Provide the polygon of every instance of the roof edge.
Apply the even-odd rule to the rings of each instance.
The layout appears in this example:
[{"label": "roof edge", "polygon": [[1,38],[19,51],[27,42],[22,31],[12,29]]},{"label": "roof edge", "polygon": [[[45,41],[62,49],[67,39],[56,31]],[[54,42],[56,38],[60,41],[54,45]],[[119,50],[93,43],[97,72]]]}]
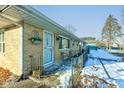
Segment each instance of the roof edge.
[{"label": "roof edge", "polygon": [[54,21],[43,14],[37,10],[32,7],[28,5],[29,6],[20,5],[16,5],[18,6],[14,6],[22,9],[25,11],[27,11],[31,13],[39,18],[43,18],[45,20],[49,23],[53,25],[54,25],[60,29],[65,33],[71,35],[76,39],[80,41],[81,41],[81,39],[77,37],[77,36],[72,33],[67,31],[65,28]]}]

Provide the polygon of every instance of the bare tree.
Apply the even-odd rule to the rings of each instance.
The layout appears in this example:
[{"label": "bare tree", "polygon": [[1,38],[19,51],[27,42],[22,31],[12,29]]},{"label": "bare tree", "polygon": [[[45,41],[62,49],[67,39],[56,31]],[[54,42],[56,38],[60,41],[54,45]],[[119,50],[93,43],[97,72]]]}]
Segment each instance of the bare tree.
[{"label": "bare tree", "polygon": [[65,26],[65,29],[70,32],[75,34],[76,30],[73,26],[69,24],[70,25]]}]

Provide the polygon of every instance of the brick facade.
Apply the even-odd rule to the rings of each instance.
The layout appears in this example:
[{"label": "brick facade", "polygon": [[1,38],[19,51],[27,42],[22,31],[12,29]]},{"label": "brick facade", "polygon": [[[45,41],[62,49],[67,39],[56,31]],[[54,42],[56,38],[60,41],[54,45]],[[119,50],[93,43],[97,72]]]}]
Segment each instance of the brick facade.
[{"label": "brick facade", "polygon": [[[40,28],[35,27],[26,23],[24,23],[24,74],[26,75],[30,73],[32,69],[33,70],[38,70],[40,64],[42,64],[43,60],[43,30]],[[39,37],[41,38],[41,42],[40,43],[36,45],[31,43],[32,42],[28,39],[32,37],[32,31],[35,30],[39,32]]]},{"label": "brick facade", "polygon": [[17,75],[20,75],[21,74],[21,70],[19,69],[21,69],[20,58],[20,38],[21,28],[13,27],[12,28],[6,29],[4,33],[4,35],[5,39],[4,37],[5,45],[5,53],[1,54],[0,52],[0,65],[1,67],[9,69],[10,71]]}]

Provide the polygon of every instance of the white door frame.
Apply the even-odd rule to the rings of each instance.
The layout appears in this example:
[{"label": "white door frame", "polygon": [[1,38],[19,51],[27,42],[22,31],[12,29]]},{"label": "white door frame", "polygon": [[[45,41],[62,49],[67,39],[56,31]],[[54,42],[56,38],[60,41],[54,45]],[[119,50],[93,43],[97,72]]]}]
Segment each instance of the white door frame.
[{"label": "white door frame", "polygon": [[[48,67],[54,63],[54,33],[44,30],[43,32],[43,67],[46,67],[44,68]],[[52,35],[52,46],[53,50],[52,55],[52,61],[49,63],[44,64],[45,63],[44,60],[45,55],[44,57],[45,51],[45,33],[48,33]]]}]

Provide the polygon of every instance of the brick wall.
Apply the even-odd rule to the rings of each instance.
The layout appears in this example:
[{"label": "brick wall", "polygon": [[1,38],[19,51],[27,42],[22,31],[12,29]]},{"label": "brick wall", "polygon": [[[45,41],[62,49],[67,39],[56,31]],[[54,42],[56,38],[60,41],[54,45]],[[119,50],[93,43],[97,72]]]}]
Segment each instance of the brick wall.
[{"label": "brick wall", "polygon": [[[38,69],[40,64],[42,64],[43,60],[43,29],[38,28],[33,26],[26,23],[24,23],[24,73],[25,75],[30,74],[28,73],[32,70],[37,70]],[[40,43],[36,45],[31,43],[32,42],[28,39],[32,37],[32,31],[35,30],[39,32],[39,37],[41,38],[41,42]],[[31,56],[33,57],[30,57]]]},{"label": "brick wall", "polygon": [[54,60],[57,65],[61,60],[61,56],[58,49],[59,49],[59,40],[57,40],[58,34],[56,33],[54,33]]},{"label": "brick wall", "polygon": [[[69,57],[74,55],[78,53],[79,51],[79,46],[77,46],[77,42],[72,42],[74,41],[70,40],[70,50],[64,51],[65,52],[60,52],[59,47],[59,40],[55,39],[59,36],[58,35],[56,32],[54,35],[54,41],[55,45],[54,50],[55,48],[54,52],[55,50],[55,56],[54,54],[55,58],[55,63],[59,64],[60,63],[65,59],[69,58]],[[73,43],[74,43],[74,44],[73,45]]]},{"label": "brick wall", "polygon": [[20,29],[22,28],[12,27],[7,29],[6,28],[4,36],[5,38],[4,37],[5,43],[5,53],[3,54],[0,53],[0,65],[1,67],[9,69],[10,71],[17,75],[20,75],[21,73],[20,57],[20,34],[22,30]]}]

